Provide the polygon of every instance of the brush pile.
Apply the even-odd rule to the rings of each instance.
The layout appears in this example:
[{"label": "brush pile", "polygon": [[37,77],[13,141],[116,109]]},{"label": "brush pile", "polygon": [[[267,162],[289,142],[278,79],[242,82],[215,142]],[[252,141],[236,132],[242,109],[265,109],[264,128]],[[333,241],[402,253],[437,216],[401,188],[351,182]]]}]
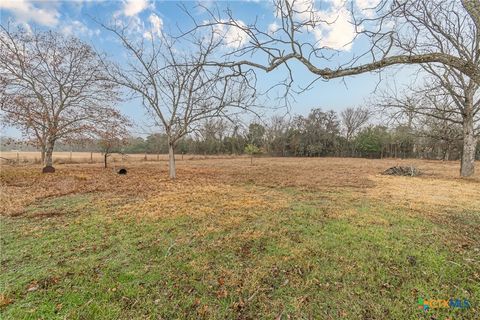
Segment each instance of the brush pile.
[{"label": "brush pile", "polygon": [[417,176],[421,174],[420,170],[413,166],[395,166],[388,169],[383,172],[384,175],[403,176]]}]

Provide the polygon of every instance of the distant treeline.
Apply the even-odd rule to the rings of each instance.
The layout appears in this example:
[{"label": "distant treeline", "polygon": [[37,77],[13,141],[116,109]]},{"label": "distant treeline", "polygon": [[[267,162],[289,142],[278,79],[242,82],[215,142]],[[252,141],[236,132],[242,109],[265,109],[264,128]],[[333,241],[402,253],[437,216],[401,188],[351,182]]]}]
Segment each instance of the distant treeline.
[{"label": "distant treeline", "polygon": [[[281,156],[321,157],[326,156],[380,158],[386,157],[403,158],[417,158],[455,160],[461,158],[462,142],[461,127],[442,121],[423,121],[421,127],[410,122],[393,126],[371,124],[367,120],[352,126],[352,117],[361,110],[350,109],[350,118],[345,111],[339,114],[334,111],[325,112],[320,109],[314,109],[306,116],[295,116],[289,119],[284,117],[274,116],[265,123],[253,122],[246,126],[236,125],[222,119],[212,119],[203,123],[194,134],[188,135],[178,142],[175,153],[180,154],[243,154],[247,145],[255,145],[264,155]],[[145,137],[131,137],[124,139],[113,147],[111,152],[130,153],[168,154],[167,135],[160,133],[154,133]],[[102,152],[101,141],[85,141],[81,143],[57,143],[55,151],[91,151]],[[35,151],[34,147],[20,141],[2,138],[1,149],[6,150]],[[475,156],[480,159],[480,145]]]}]

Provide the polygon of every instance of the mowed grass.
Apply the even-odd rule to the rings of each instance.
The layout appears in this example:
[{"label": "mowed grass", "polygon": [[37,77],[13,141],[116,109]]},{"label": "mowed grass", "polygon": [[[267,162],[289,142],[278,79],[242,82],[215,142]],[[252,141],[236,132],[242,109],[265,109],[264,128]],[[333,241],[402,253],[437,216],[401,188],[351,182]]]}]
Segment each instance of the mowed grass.
[{"label": "mowed grass", "polygon": [[[476,196],[480,194],[478,177],[468,180],[454,179],[455,163],[416,162],[427,174],[420,178],[386,177],[377,175],[381,168],[390,166],[393,161],[369,161],[357,159],[258,159],[254,166],[248,166],[249,159],[195,161],[179,163],[179,179],[173,183],[164,178],[166,168],[154,166],[133,166],[125,178],[93,166],[72,166],[59,168],[57,173],[46,177],[35,173],[38,168],[2,168],[2,197],[8,209],[1,218],[1,319],[8,319],[286,319],[480,319],[480,207]],[[418,299],[467,299],[472,306],[468,309],[441,308],[424,312],[416,306]],[[412,187],[418,190],[418,198],[412,196]]]}]

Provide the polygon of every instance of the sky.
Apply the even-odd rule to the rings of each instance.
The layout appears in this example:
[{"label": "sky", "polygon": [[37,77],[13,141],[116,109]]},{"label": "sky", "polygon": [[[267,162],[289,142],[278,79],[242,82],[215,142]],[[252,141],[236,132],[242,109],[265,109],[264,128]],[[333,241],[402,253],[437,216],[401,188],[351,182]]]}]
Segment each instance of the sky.
[{"label": "sky", "polygon": [[[45,1],[23,0],[0,0],[0,24],[21,25],[27,30],[55,30],[69,36],[78,37],[121,63],[124,55],[118,41],[106,30],[99,25],[98,21],[106,23],[116,20],[128,24],[138,37],[148,37],[163,32],[176,34],[191,27],[191,20],[179,6],[184,5],[199,22],[209,18],[204,9],[199,7],[197,2],[192,1],[182,2],[171,1],[133,0],[101,1],[95,0]],[[270,112],[297,114],[306,115],[313,108],[340,111],[346,108],[368,104],[377,89],[397,83],[408,83],[414,76],[415,70],[408,68],[393,68],[381,73],[381,77],[376,73],[326,81],[319,81],[309,90],[293,97],[289,108]],[[366,43],[360,39],[352,42],[354,31],[350,23],[351,17],[345,6],[345,0],[301,0],[295,3],[299,8],[312,6],[320,18],[333,22],[310,30],[305,30],[305,36],[324,45],[337,50],[338,54],[329,62],[329,66],[334,66],[366,50]],[[273,33],[278,27],[279,23],[271,2],[250,0],[240,1],[215,1],[210,0],[199,2],[206,8],[222,10],[230,9],[236,20],[248,25],[256,19],[263,29]],[[137,123],[136,132],[142,134],[148,121],[148,117],[139,100],[128,100],[118,106],[121,111]],[[260,89],[269,88],[287,75],[286,70],[282,68],[271,73],[258,72]],[[292,68],[296,87],[303,87],[316,78],[306,68],[298,63],[293,63]],[[224,30],[225,50],[242,45],[248,40],[234,30]],[[366,18],[372,14],[371,9],[378,0],[354,0],[355,5]],[[1,128],[1,135],[15,136],[19,133],[12,128]],[[264,101],[268,107],[277,107],[283,103],[272,98]]]}]

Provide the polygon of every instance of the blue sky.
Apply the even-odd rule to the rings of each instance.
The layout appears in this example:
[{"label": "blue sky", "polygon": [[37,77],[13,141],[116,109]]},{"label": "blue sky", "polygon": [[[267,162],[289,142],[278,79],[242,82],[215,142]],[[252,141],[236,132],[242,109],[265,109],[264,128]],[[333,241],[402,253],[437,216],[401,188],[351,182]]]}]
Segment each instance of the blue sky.
[{"label": "blue sky", "polygon": [[[107,22],[117,19],[129,23],[140,35],[144,32],[154,30],[178,33],[178,28],[187,29],[190,25],[190,20],[180,8],[180,2],[170,1],[128,0],[108,1],[86,0],[55,1],[11,0],[0,0],[0,18],[3,26],[8,22],[14,25],[21,25],[27,28],[46,29],[53,29],[65,34],[78,37],[110,55],[113,59],[122,60],[122,49],[113,37],[92,19]],[[347,107],[361,105],[370,99],[379,81],[379,74],[364,74],[359,76],[327,81],[318,81],[312,89],[297,96],[291,105],[290,113],[307,114],[312,108],[321,107],[322,109],[340,111]],[[313,5],[323,17],[334,20],[336,23],[321,30],[310,31],[308,35],[315,39],[321,38],[324,43],[339,50],[340,54],[330,62],[333,67],[353,55],[362,53],[367,45],[360,40],[346,46],[353,34],[348,22],[350,17],[342,8],[343,0],[328,0],[312,2],[315,0],[301,0],[305,4]],[[256,19],[265,30],[276,27],[275,12],[269,1],[201,1],[203,5],[210,8],[231,9],[235,18],[247,24]],[[414,74],[414,68],[395,69],[383,71],[380,88],[393,83],[394,79],[398,83],[407,83]],[[123,103],[119,107],[123,112],[139,124],[148,122],[140,102],[134,100]],[[268,74],[258,72],[261,88],[267,88],[286,76],[285,69],[280,69]],[[296,86],[302,86],[316,78],[298,63],[292,65]],[[200,22],[207,17],[205,11],[198,7],[196,1],[183,2]],[[355,5],[361,8],[367,8],[379,0],[355,0]],[[16,135],[12,128],[3,128],[2,135]],[[280,102],[271,100],[266,103],[276,107]]]}]

